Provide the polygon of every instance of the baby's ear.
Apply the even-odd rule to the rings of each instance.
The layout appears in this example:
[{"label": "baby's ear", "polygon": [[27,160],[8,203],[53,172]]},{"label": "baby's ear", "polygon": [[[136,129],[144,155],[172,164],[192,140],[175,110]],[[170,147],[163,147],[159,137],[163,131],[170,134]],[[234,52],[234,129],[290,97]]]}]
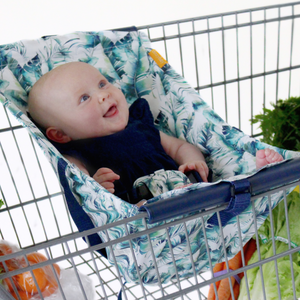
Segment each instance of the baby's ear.
[{"label": "baby's ear", "polygon": [[55,127],[50,127],[46,130],[46,134],[48,138],[49,139],[55,142],[60,143],[66,143],[72,140],[71,139],[71,138],[62,131],[62,130]]}]

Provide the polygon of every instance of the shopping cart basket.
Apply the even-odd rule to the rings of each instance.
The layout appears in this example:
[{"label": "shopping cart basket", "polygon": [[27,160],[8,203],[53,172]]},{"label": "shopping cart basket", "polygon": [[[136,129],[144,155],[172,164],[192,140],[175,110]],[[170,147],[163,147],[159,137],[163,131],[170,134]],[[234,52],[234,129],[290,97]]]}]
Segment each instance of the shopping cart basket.
[{"label": "shopping cart basket", "polygon": [[[149,214],[141,213],[136,214],[133,207],[126,207],[128,214],[122,219],[85,232],[71,234],[73,225],[70,220],[69,234],[59,234],[55,237],[47,237],[52,235],[45,225],[45,219],[42,215],[39,205],[44,201],[49,202],[56,223],[55,227],[62,231],[59,211],[65,205],[60,198],[60,194],[57,187],[51,187],[56,193],[52,194],[46,190],[46,196],[38,197],[34,196],[35,200],[28,200],[28,193],[23,201],[19,188],[17,198],[21,199],[20,203],[9,205],[5,190],[8,186],[1,184],[3,197],[6,205],[2,211],[3,219],[7,221],[3,227],[1,218],[1,227],[3,239],[9,239],[5,232],[9,226],[14,229],[13,238],[24,250],[18,254],[8,255],[5,259],[39,250],[44,250],[48,261],[36,266],[41,266],[51,263],[70,263],[72,267],[76,265],[79,270],[81,265],[92,269],[82,271],[94,278],[99,297],[107,297],[115,295],[117,290],[121,289],[124,297],[138,297],[143,298],[154,297],[165,299],[180,297],[204,298],[202,288],[218,279],[201,279],[196,275],[200,271],[212,270],[212,266],[218,261],[235,255],[242,246],[253,234],[257,233],[257,229],[263,222],[269,212],[269,207],[274,207],[281,198],[285,198],[285,194],[292,190],[297,183],[297,159],[296,159],[275,167],[275,171],[271,168],[247,179],[246,189],[244,185],[241,193],[239,190],[240,186],[235,187],[236,194],[233,190],[232,183],[223,182],[213,187],[201,188],[209,207],[193,200],[199,199],[199,195],[196,196],[194,187],[182,191],[170,192],[167,196],[172,196],[171,207],[175,206],[176,200],[183,205],[197,204],[190,210],[184,211],[181,204],[180,212],[176,211],[166,216],[161,216],[157,219],[157,209],[161,210],[155,201],[145,208]],[[194,74],[199,74],[197,64],[199,57],[199,51],[197,51],[198,39],[205,37],[208,44],[208,59],[206,63],[211,67],[209,72],[210,84],[199,85],[200,76],[196,77],[196,89],[201,90],[201,94],[207,94],[209,90],[212,97],[207,97],[211,104],[217,110],[221,106],[224,110],[219,113],[227,121],[234,105],[229,105],[229,95],[232,85],[236,87],[235,94],[239,94],[237,99],[244,99],[241,94],[244,87],[248,86],[250,93],[250,104],[253,115],[255,91],[256,85],[261,86],[261,81],[267,85],[269,78],[272,82],[275,75],[275,97],[271,101],[275,101],[284,89],[286,72],[288,73],[288,93],[294,93],[295,86],[294,79],[298,66],[293,60],[292,49],[298,45],[295,41],[297,26],[297,16],[295,12],[298,7],[298,3],[289,5],[241,12],[219,16],[213,16],[161,25],[148,26],[147,30],[151,39],[152,32],[162,31],[162,38],[153,37],[153,47],[165,47],[162,52],[168,49],[169,42],[176,41],[183,61],[184,48],[189,42],[194,40],[193,55],[195,59],[195,64]],[[268,71],[267,66],[260,72],[254,69],[254,61],[256,56],[250,50],[250,73],[244,76],[239,69],[236,78],[230,78],[226,70],[226,48],[227,38],[233,33],[237,41],[244,29],[248,30],[249,48],[255,50],[253,30],[265,28],[264,34],[268,34],[269,25],[275,24],[278,31],[278,46],[277,64],[275,70]],[[217,211],[221,211],[228,206],[228,200],[238,194],[247,194],[247,198],[252,194],[255,200],[266,195],[260,216],[256,219],[256,213],[252,214],[253,226],[249,227],[246,239],[243,226],[238,225],[242,217],[234,216],[234,222],[227,224],[224,229],[218,230],[211,232],[207,220]],[[102,270],[98,267],[99,261],[106,263],[104,270],[113,270],[107,266],[106,261],[93,251],[105,247],[109,252],[111,262],[121,268],[115,270],[114,279],[121,281],[119,285],[114,291],[114,284],[107,280],[108,275],[101,276]],[[223,78],[220,82],[214,77],[215,59],[210,42],[215,38],[217,44],[219,35],[223,51],[221,57]],[[281,67],[281,58],[282,49],[279,37],[282,37],[281,30],[286,26],[290,26],[290,39],[289,48],[290,65]],[[147,244],[147,253],[146,259],[153,261],[150,272],[142,276],[138,270],[144,268],[136,258],[136,244],[140,247]],[[13,213],[24,212],[23,217],[28,220],[24,223],[31,233],[31,242],[23,241],[15,224]],[[185,261],[189,264],[180,264],[178,269],[178,257],[172,251],[164,252],[167,248],[171,249],[176,237],[185,243]],[[33,209],[38,217],[36,222],[43,224],[44,238],[36,242],[35,224],[30,225],[31,221],[25,211],[29,208]],[[86,237],[95,232],[100,232],[101,236],[105,242],[95,246],[86,246],[81,243],[80,237]],[[131,254],[132,263],[129,270],[127,265],[123,267],[115,252],[124,249],[125,244]],[[138,284],[137,286],[123,285],[122,280],[123,275],[127,280],[133,275]],[[21,272],[30,270],[32,266],[18,271],[6,272],[1,278],[9,277]],[[233,228],[237,238],[231,243],[227,233]],[[270,100],[261,96],[268,96],[267,89],[260,93],[261,104]],[[207,241],[216,239],[218,252],[214,253],[213,248]],[[195,236],[190,239],[191,229],[198,226],[206,230],[195,231]],[[19,127],[7,126],[14,136],[18,130],[23,131]],[[122,236],[118,239],[111,239],[112,233],[122,231]],[[298,155],[287,151],[282,151],[286,158]],[[155,283],[156,288],[142,285],[151,281]],[[223,214],[216,214],[217,224],[221,222]],[[241,114],[238,114],[239,127],[243,127]],[[182,69],[186,78],[191,72],[187,72],[183,63]],[[60,160],[59,166],[64,170],[66,161]],[[254,211],[258,208],[254,205],[247,205],[248,209]],[[53,197],[60,203],[56,209],[53,200],[49,201]],[[164,273],[164,264],[168,260],[168,271]],[[11,109],[15,115],[23,117],[17,110]],[[8,163],[7,168],[12,175],[15,173]],[[296,248],[288,250],[287,255],[300,249]],[[205,47],[201,43],[200,53],[205,53]],[[174,75],[175,83],[178,78],[170,69],[163,72],[170,72]],[[216,101],[220,98],[225,101],[222,106]],[[222,96],[216,96],[221,87],[223,89]],[[180,31],[186,26],[192,26],[190,30]],[[31,179],[31,175],[25,167],[27,178]],[[168,34],[168,30],[177,30],[177,33]],[[241,48],[236,43],[237,52],[241,53]],[[251,180],[266,184],[252,184]],[[34,195],[32,179],[30,189]],[[159,237],[152,244],[153,236]],[[236,58],[235,62],[238,66],[241,62]],[[276,173],[274,181],[270,173]],[[75,171],[75,175],[80,179],[80,174]],[[39,152],[34,144],[33,151]],[[46,174],[41,176],[47,182]],[[70,248],[70,244],[75,245],[74,250]],[[201,259],[195,264],[195,257]],[[193,276],[192,279],[183,279],[188,276]],[[220,199],[216,199],[218,194],[222,194]],[[162,195],[158,200],[162,200],[166,195]],[[175,235],[180,227],[180,235]],[[5,119],[4,123],[9,121],[14,122],[10,119]],[[6,158],[8,152],[2,151]],[[196,104],[201,107],[202,103],[200,101]],[[19,147],[20,154],[24,147]],[[79,257],[82,262],[75,262]],[[170,52],[167,59],[171,61]],[[237,129],[235,132],[238,136],[240,133]],[[195,243],[198,248],[195,254]],[[249,145],[254,145],[251,139]],[[54,254],[54,248],[59,252]],[[21,44],[14,44],[16,48]],[[283,83],[281,79],[281,74],[283,74]],[[16,95],[12,93],[10,99]],[[236,103],[245,104],[237,100]],[[94,184],[87,179],[87,183]],[[40,165],[41,170],[45,165]],[[279,179],[277,174],[282,174]],[[189,82],[195,82],[195,78]],[[171,203],[167,199],[166,204]],[[213,202],[214,198],[219,201]],[[9,132],[7,128],[4,133]],[[242,33],[243,39],[246,36]],[[214,24],[211,29],[210,24]],[[144,28],[140,28],[141,33]],[[15,183],[16,188],[19,183]],[[136,288],[140,292],[135,292]],[[267,197],[265,192],[269,193]],[[172,279],[171,283],[167,282]],[[203,30],[202,26],[206,26]]]}]

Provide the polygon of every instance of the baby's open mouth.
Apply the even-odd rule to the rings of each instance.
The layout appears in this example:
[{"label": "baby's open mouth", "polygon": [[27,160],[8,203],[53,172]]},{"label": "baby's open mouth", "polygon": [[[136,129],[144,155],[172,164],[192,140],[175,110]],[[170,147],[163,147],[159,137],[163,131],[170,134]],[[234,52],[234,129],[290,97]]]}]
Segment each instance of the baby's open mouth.
[{"label": "baby's open mouth", "polygon": [[115,115],[118,111],[116,105],[112,105],[105,114],[104,117],[111,117]]}]

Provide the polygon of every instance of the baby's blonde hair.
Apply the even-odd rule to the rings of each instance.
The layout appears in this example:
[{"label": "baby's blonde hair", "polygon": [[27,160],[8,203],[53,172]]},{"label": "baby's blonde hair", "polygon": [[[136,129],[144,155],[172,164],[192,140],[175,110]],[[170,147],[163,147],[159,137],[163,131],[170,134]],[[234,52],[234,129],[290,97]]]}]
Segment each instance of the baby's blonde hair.
[{"label": "baby's blonde hair", "polygon": [[71,63],[66,63],[58,66],[41,76],[33,86],[29,93],[28,98],[28,111],[33,120],[43,129],[46,129],[53,124],[48,124],[47,115],[47,111],[51,108],[51,103],[48,103],[47,99],[47,89],[52,88],[49,85],[49,81],[53,76],[57,76],[60,72],[66,69],[75,64],[86,64],[82,62],[69,62]]}]

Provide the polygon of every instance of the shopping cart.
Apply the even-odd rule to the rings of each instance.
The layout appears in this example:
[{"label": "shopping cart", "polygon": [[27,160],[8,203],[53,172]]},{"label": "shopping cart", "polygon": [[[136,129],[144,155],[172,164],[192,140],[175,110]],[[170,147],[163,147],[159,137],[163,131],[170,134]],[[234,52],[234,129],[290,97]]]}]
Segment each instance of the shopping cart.
[{"label": "shopping cart", "polygon": [[[203,231],[209,267],[209,271],[198,273],[193,264],[192,252],[190,249],[192,276],[183,279],[172,254],[175,275],[169,283],[163,283],[161,275],[156,285],[144,285],[141,277],[138,284],[124,283],[121,273],[96,251],[100,249],[111,249],[116,245],[129,242],[133,258],[135,254],[131,242],[138,239],[150,239],[150,235],[160,232],[166,234],[168,243],[172,243],[166,229],[176,225],[182,225],[187,235],[186,223],[195,220],[204,227],[207,214],[217,213],[217,221],[221,224],[221,213],[227,206],[232,193],[232,187],[228,184],[220,184],[215,191],[203,191],[205,201],[195,207],[192,214],[182,216],[171,214],[164,220],[156,219],[156,207],[149,207],[147,211],[136,216],[84,232],[78,232],[69,214],[58,182],[40,150],[22,127],[1,106],[0,119],[0,184],[0,195],[6,205],[0,211],[0,220],[1,238],[13,242],[23,250],[0,258],[0,262],[36,251],[43,253],[48,260],[39,264],[0,274],[0,280],[47,265],[56,263],[63,269],[71,269],[75,275],[75,284],[80,287],[77,299],[90,299],[89,291],[84,291],[84,283],[79,274],[88,275],[95,289],[95,299],[115,299],[120,294],[125,299],[206,299],[209,285],[229,276],[227,273],[214,278],[212,275],[214,263],[209,256],[210,251],[205,230]],[[296,53],[299,51],[300,43],[298,39],[300,27],[300,2],[295,3],[166,23],[142,27],[137,29],[147,33],[155,49],[165,56],[172,66],[187,79],[213,109],[229,123],[254,136],[259,136],[259,130],[250,125],[249,119],[276,100],[299,94],[299,86],[298,77],[300,66]],[[251,201],[264,197],[268,198],[269,206],[273,195],[280,192],[284,195],[299,184],[299,161],[296,159],[267,170],[250,179],[252,189],[248,191],[252,195]],[[290,237],[287,240],[288,250],[281,253],[275,253],[275,234],[272,230],[271,235],[274,248],[273,256],[231,272],[231,276],[244,272],[257,267],[262,271],[264,265],[285,256],[289,257],[290,265],[293,271],[292,256],[300,250]],[[108,236],[107,231],[123,226],[128,236],[113,240],[109,240],[97,246],[89,246],[88,236],[99,231]],[[137,221],[144,225],[144,231],[130,233],[131,223]],[[239,216],[236,224],[240,241],[238,247],[243,247]],[[0,289],[0,299],[13,299],[7,291]],[[254,215],[255,238],[259,241],[258,222]],[[292,273],[291,285],[296,300],[296,282]],[[261,299],[268,299],[262,276],[262,290]],[[149,220],[162,223],[156,227],[148,226]],[[287,200],[285,195],[283,201],[288,221]],[[277,267],[274,275],[280,287],[279,273]],[[228,271],[229,270],[227,254],[223,251]],[[225,249],[224,238],[221,231],[220,240]],[[282,297],[280,288],[277,289],[278,299]],[[155,255],[153,248],[150,254],[154,259]],[[155,264],[155,269],[158,273],[159,266]],[[233,284],[229,288],[233,295]],[[192,204],[194,194],[190,193]],[[286,229],[289,233],[289,221]],[[87,245],[81,238],[87,239]],[[117,259],[113,257],[117,266]]]}]

